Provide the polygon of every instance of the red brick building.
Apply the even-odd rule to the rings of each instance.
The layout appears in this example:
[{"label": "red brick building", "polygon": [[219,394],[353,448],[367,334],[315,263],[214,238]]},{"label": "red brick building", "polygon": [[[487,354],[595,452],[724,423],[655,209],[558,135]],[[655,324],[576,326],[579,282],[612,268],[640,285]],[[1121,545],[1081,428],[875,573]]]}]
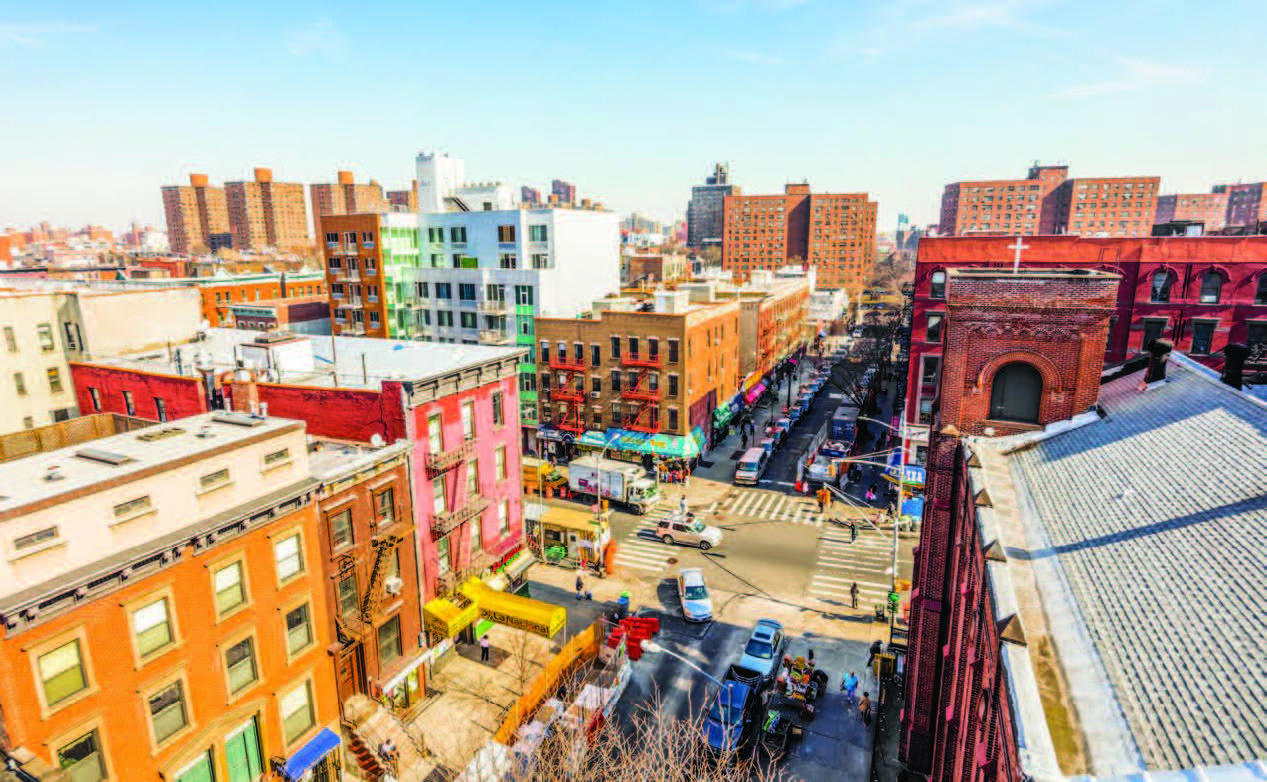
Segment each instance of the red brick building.
[{"label": "red brick building", "polygon": [[818,284],[823,287],[856,290],[865,284],[874,264],[877,203],[863,193],[841,194],[811,194],[809,184],[788,184],[783,195],[734,195],[726,197],[723,222],[723,267],[745,281],[757,270],[774,270],[796,260],[817,271]]},{"label": "red brick building", "polygon": [[[1039,236],[1025,238],[1021,266],[1030,269],[1095,269],[1121,276],[1105,342],[1104,362],[1117,363],[1142,352],[1147,343],[1162,336],[1174,342],[1175,348],[1210,366],[1221,366],[1220,352],[1227,343],[1267,344],[1267,237],[1204,237],[1090,239],[1068,236]],[[1015,237],[943,237],[921,239],[916,265],[906,413],[910,459],[922,463],[938,387],[945,330],[947,271],[953,268],[982,267],[1010,269],[1015,258]]]},{"label": "red brick building", "polygon": [[1226,224],[1226,215],[1228,207],[1228,193],[1189,193],[1158,196],[1154,224],[1160,224],[1176,220],[1183,221],[1194,221],[1202,223],[1206,232],[1221,230]]},{"label": "red brick building", "polygon": [[338,171],[336,183],[323,183],[310,185],[310,192],[314,225],[314,235],[320,238],[321,230],[320,224],[322,216],[367,213],[378,213],[390,211],[390,205],[383,192],[381,185],[373,179],[367,184],[356,184],[353,173],[349,171]]},{"label": "red brick building", "polygon": [[1224,223],[1227,226],[1241,226],[1250,225],[1267,220],[1267,200],[1263,196],[1265,183],[1257,183],[1216,185],[1212,190],[1214,194],[1227,194],[1227,206]]}]

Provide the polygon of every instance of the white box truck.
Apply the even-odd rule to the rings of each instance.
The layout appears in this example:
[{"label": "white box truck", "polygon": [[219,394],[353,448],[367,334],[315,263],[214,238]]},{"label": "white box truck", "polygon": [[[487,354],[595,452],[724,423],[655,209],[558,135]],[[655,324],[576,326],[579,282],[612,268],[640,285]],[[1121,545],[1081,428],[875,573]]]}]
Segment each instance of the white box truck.
[{"label": "white box truck", "polygon": [[641,467],[623,462],[587,455],[574,460],[568,464],[569,489],[579,495],[583,502],[592,503],[601,498],[627,506],[641,516],[660,501],[660,493],[657,481],[649,477]]}]

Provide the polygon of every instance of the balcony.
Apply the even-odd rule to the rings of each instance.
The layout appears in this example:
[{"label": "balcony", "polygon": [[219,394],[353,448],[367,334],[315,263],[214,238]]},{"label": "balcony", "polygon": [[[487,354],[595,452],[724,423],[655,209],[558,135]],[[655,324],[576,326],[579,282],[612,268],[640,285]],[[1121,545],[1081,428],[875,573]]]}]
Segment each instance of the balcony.
[{"label": "balcony", "polygon": [[550,358],[548,363],[551,369],[555,370],[572,371],[585,371],[585,366],[583,359],[573,359],[566,356],[559,356],[555,354]]},{"label": "balcony", "polygon": [[340,300],[340,306],[360,308],[363,304],[363,297],[353,294],[351,295],[346,295]]},{"label": "balcony", "polygon": [[459,446],[445,451],[424,454],[424,464],[427,474],[431,477],[450,470],[469,457],[474,451],[474,440],[464,440]]},{"label": "balcony", "polygon": [[660,389],[639,388],[635,387],[626,390],[622,392],[622,397],[627,400],[631,400],[657,402],[662,398]]},{"label": "balcony", "polygon": [[478,308],[480,312],[488,314],[497,314],[506,313],[510,306],[503,300],[485,300],[478,303]]},{"label": "balcony", "polygon": [[661,368],[661,360],[659,354],[654,355],[624,354],[620,360],[622,366],[630,367]]},{"label": "balcony", "polygon": [[578,389],[566,387],[553,388],[550,392],[550,397],[553,401],[560,402],[567,402],[582,403],[585,399],[585,391]]},{"label": "balcony", "polygon": [[579,435],[584,433],[587,429],[586,425],[581,421],[577,419],[566,419],[557,423],[557,428],[574,433]]},{"label": "balcony", "polygon": [[454,594],[459,581],[457,573],[451,571],[437,575],[435,586],[436,597],[447,597]]},{"label": "balcony", "polygon": [[365,275],[368,277],[378,277],[378,272],[376,267],[369,267],[365,269]]},{"label": "balcony", "polygon": [[435,514],[431,527],[432,539],[437,541],[446,536],[463,523],[474,518],[484,511],[489,505],[489,500],[478,495],[469,498],[465,504],[454,510]]},{"label": "balcony", "polygon": [[343,245],[341,252],[348,255],[358,255],[358,248],[356,242],[348,242]]},{"label": "balcony", "polygon": [[343,275],[343,279],[348,282],[358,282],[362,279],[358,269],[345,269]]},{"label": "balcony", "polygon": [[510,338],[505,331],[499,330],[485,330],[480,332],[480,343],[486,345],[506,345],[510,343]]}]

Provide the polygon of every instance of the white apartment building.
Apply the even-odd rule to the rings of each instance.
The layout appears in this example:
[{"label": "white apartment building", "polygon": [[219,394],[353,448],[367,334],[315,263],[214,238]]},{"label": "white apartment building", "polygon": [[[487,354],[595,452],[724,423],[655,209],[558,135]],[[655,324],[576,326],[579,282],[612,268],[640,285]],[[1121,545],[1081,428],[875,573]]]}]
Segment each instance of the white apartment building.
[{"label": "white apartment building", "polygon": [[509,188],[496,182],[461,185],[462,162],[450,157],[424,154],[418,157],[419,205],[419,267],[413,270],[413,308],[417,332],[423,340],[459,344],[518,345],[529,349],[528,360],[520,366],[521,418],[525,430],[524,447],[534,447],[536,426],[536,380],[534,324],[535,317],[573,317],[589,309],[592,301],[620,288],[619,215],[583,201],[581,208],[517,205]]},{"label": "white apartment building", "polygon": [[111,292],[72,287],[62,283],[48,283],[46,290],[0,290],[0,434],[64,421],[79,414],[68,362],[82,359],[94,353],[107,355],[119,352],[163,347],[170,341],[187,342],[201,326],[201,297],[196,289],[177,289],[129,292]]}]

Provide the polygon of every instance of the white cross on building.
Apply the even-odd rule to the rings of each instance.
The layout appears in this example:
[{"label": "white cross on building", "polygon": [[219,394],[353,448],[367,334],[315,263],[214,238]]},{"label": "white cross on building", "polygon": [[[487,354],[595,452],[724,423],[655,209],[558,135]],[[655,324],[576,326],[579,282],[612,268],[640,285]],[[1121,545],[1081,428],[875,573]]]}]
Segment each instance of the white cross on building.
[{"label": "white cross on building", "polygon": [[1022,251],[1030,248],[1030,246],[1023,243],[1022,237],[1018,235],[1015,243],[1007,246],[1007,249],[1011,249],[1015,250],[1013,273],[1018,273],[1021,260]]}]

